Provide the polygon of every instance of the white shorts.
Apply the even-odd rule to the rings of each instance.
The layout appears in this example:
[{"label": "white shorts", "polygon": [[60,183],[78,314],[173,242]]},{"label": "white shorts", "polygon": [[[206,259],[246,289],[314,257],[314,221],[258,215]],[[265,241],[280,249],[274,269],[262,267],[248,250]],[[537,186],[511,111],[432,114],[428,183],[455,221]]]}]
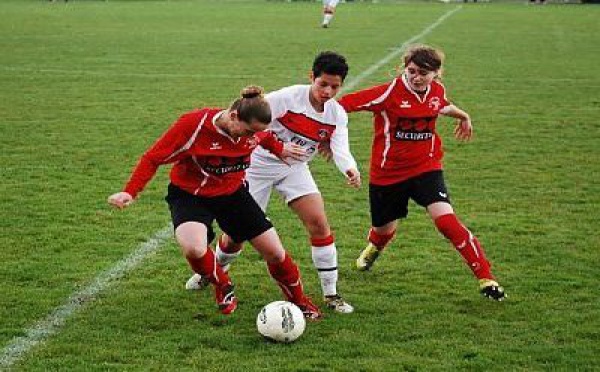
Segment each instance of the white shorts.
[{"label": "white shorts", "polygon": [[321,194],[312,176],[307,163],[299,163],[289,166],[285,164],[274,164],[255,166],[259,162],[255,162],[253,157],[252,164],[246,173],[246,179],[249,185],[249,189],[250,193],[261,208],[265,211],[268,205],[272,189],[274,188],[283,198],[287,204],[300,197],[311,194]]},{"label": "white shorts", "polygon": [[326,6],[334,8],[338,5],[339,1],[340,0],[323,0],[323,5]]}]

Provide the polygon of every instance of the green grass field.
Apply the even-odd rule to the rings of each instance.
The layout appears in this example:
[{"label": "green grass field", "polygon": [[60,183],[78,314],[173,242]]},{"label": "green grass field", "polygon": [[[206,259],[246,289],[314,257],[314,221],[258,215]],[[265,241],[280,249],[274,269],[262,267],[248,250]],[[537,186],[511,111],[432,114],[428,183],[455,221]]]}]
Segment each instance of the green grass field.
[{"label": "green grass field", "polygon": [[[0,4],[0,178],[0,321],[1,369],[36,371],[63,370],[341,371],[456,370],[600,370],[600,238],[596,227],[600,218],[600,42],[600,6],[550,4],[542,7],[515,3],[466,4],[370,2],[340,4],[332,29],[320,29],[320,3],[263,1],[84,1],[60,2],[3,0]],[[180,114],[195,107],[227,105],[244,85],[261,84],[268,90],[307,81],[308,68],[318,50],[333,49],[347,55],[352,68],[347,81],[361,88],[388,80],[399,62],[397,57],[369,75],[360,75],[420,33],[420,40],[443,48],[447,56],[444,80],[452,100],[472,114],[476,136],[469,145],[454,142],[450,120],[440,122],[446,150],[446,175],[457,213],[480,238],[510,299],[501,304],[480,298],[475,280],[452,247],[438,234],[422,209],[413,206],[396,239],[371,272],[359,273],[351,265],[364,244],[369,222],[367,188],[349,190],[334,166],[319,159],[311,166],[321,189],[338,242],[342,293],[357,309],[348,317],[327,312],[325,321],[309,324],[303,337],[291,346],[265,342],[255,330],[255,316],[264,304],[281,298],[258,255],[248,247],[232,271],[241,305],[230,318],[217,314],[211,293],[188,293],[182,288],[190,272],[172,237],[159,237],[155,251],[122,276],[109,271],[167,227],[170,219],[164,200],[168,171],[163,168],[134,206],[122,212],[109,209],[105,197],[121,188],[138,157]],[[274,197],[269,213],[284,242],[302,268],[306,289],[320,304],[318,280],[303,227],[279,199]],[[370,116],[353,114],[350,125],[352,148],[367,179],[371,131]],[[97,292],[97,279],[110,278]],[[437,20],[456,9],[434,27]]]}]

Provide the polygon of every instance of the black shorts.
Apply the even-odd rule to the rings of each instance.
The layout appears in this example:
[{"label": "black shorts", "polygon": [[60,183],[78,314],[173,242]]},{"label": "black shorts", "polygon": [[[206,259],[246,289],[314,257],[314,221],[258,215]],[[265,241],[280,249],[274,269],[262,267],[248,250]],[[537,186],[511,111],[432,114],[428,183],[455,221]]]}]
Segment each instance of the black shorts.
[{"label": "black shorts", "polygon": [[369,190],[370,208],[371,214],[372,226],[379,227],[401,218],[405,218],[408,214],[408,201],[411,199],[421,206],[426,207],[435,202],[445,202],[450,203],[448,192],[444,181],[443,172],[439,170],[437,171],[427,172],[399,183],[384,186],[369,184]]},{"label": "black shorts", "polygon": [[169,205],[175,230],[181,223],[193,221],[202,223],[207,227],[208,233],[207,240],[209,244],[216,237],[212,225],[215,218],[222,231],[226,233],[237,243],[252,239],[258,236],[273,227],[271,223],[245,187],[240,187],[234,194],[212,197],[205,197],[193,195],[172,184],[168,184],[168,193],[165,199]]}]

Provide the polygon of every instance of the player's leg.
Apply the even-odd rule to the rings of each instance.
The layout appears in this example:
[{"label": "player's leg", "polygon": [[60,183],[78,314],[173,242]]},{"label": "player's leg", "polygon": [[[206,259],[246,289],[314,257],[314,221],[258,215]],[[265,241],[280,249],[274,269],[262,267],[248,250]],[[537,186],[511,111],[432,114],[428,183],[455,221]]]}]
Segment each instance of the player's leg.
[{"label": "player's leg", "polygon": [[396,184],[384,186],[369,184],[369,196],[371,220],[371,227],[368,234],[368,244],[361,252],[356,262],[357,268],[362,271],[369,270],[377,259],[385,249],[395,235],[398,223],[398,219],[405,218],[408,213],[408,189],[409,181]]},{"label": "player's leg", "polygon": [[325,28],[329,27],[330,24],[334,16],[335,11],[337,4],[340,1],[336,0],[324,0],[323,3],[323,14],[322,27]]},{"label": "player's leg", "polygon": [[[224,272],[228,272],[230,268],[231,263],[235,261],[240,254],[243,247],[242,243],[238,244],[234,243],[228,235],[223,233],[217,241],[215,248],[215,253],[217,264],[221,267]],[[208,279],[197,273],[194,273],[188,280],[185,285],[185,288],[189,290],[201,290],[207,287],[210,283]]]},{"label": "player's leg", "polygon": [[[267,263],[269,272],[278,284],[286,298],[300,307],[308,318],[317,318],[321,316],[318,310],[305,295],[303,289],[299,271],[297,266],[286,252],[276,232],[271,223],[266,217],[263,211],[245,188],[241,188],[235,193],[228,197],[226,202],[220,203],[220,209],[215,211],[216,218],[222,230],[227,233],[232,240],[238,244],[248,240],[251,244],[263,257]],[[232,206],[238,208],[234,213],[230,213]]]},{"label": "player's leg", "polygon": [[[265,174],[255,167],[250,167],[247,173],[246,178],[248,189],[250,193],[263,211],[265,211],[269,201],[273,183],[275,182],[274,174],[268,172]],[[222,267],[224,271],[228,272],[231,266],[241,253],[243,248],[243,243],[236,243],[226,233],[222,233],[218,240],[215,248],[215,252],[217,259],[217,263]],[[193,274],[185,284],[185,288],[189,290],[200,290],[204,288],[208,285],[208,281],[199,274]]]},{"label": "player's leg", "polygon": [[428,172],[420,177],[421,187],[416,188],[417,192],[414,197],[417,203],[426,207],[427,211],[439,232],[451,242],[480,283],[480,290],[482,294],[493,299],[501,301],[505,296],[503,288],[497,283],[491,271],[491,265],[487,259],[484,250],[476,236],[460,221],[454,212],[444,180],[442,171]]},{"label": "player's leg", "polygon": [[380,255],[384,250],[389,242],[394,238],[397,227],[397,221],[393,221],[381,226],[371,226],[368,235],[368,243],[357,259],[356,264],[358,269],[362,271],[369,270]]},{"label": "player's leg", "polygon": [[337,250],[334,237],[327,219],[323,199],[306,163],[294,166],[291,173],[276,185],[276,190],[281,194],[288,205],[298,216],[308,233],[310,239],[312,259],[320,280],[322,292],[327,306],[337,312],[344,313],[353,313],[353,307],[342,298],[338,291],[337,285],[338,281],[338,265]]},{"label": "player's leg", "polygon": [[292,302],[299,306],[306,318],[314,320],[321,318],[322,316],[317,306],[305,295],[299,270],[296,264],[285,250],[274,228],[270,229],[250,240],[252,245],[263,257],[267,263],[269,273],[277,283],[288,301]]},{"label": "player's leg", "polygon": [[233,286],[227,274],[222,271],[215,261],[214,253],[207,244],[215,237],[211,226],[215,217],[206,205],[208,199],[195,196],[184,191],[170,183],[168,193],[165,199],[169,205],[176,239],[180,246],[183,254],[194,272],[205,277],[207,281],[214,285],[217,303],[221,312],[227,314],[233,312],[238,304],[233,292]]},{"label": "player's leg", "polygon": [[352,313],[354,309],[351,305],[342,298],[337,289],[338,277],[338,264],[337,251],[335,240],[326,217],[323,200],[319,193],[305,195],[294,200],[289,203],[290,208],[297,214],[304,225],[310,237],[312,259],[320,280],[324,300],[328,307],[337,312],[342,313]]},{"label": "player's leg", "polygon": [[230,314],[237,308],[237,301],[234,295],[233,286],[229,277],[216,262],[216,258],[212,250],[207,243],[207,237],[209,233],[207,226],[202,223],[189,221],[181,224],[176,228],[175,233],[176,239],[180,246],[183,254],[193,271],[214,285],[217,304],[220,310],[224,314]]}]

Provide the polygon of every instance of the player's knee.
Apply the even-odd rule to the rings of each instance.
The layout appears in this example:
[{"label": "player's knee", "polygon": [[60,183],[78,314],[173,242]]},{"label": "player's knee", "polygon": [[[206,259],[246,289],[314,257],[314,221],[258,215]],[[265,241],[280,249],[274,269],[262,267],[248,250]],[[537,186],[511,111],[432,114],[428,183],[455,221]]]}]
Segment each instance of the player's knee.
[{"label": "player's knee", "polygon": [[190,242],[180,242],[181,250],[184,256],[188,259],[200,259],[205,255],[207,248],[205,245],[194,244]]},{"label": "player's knee", "polygon": [[316,238],[324,238],[332,234],[327,219],[320,216],[315,216],[305,221],[306,227],[310,235],[311,239]]},{"label": "player's knee", "polygon": [[281,249],[283,250],[277,250],[267,251],[262,253],[263,259],[269,264],[278,264],[284,260],[285,258],[285,250]]}]

